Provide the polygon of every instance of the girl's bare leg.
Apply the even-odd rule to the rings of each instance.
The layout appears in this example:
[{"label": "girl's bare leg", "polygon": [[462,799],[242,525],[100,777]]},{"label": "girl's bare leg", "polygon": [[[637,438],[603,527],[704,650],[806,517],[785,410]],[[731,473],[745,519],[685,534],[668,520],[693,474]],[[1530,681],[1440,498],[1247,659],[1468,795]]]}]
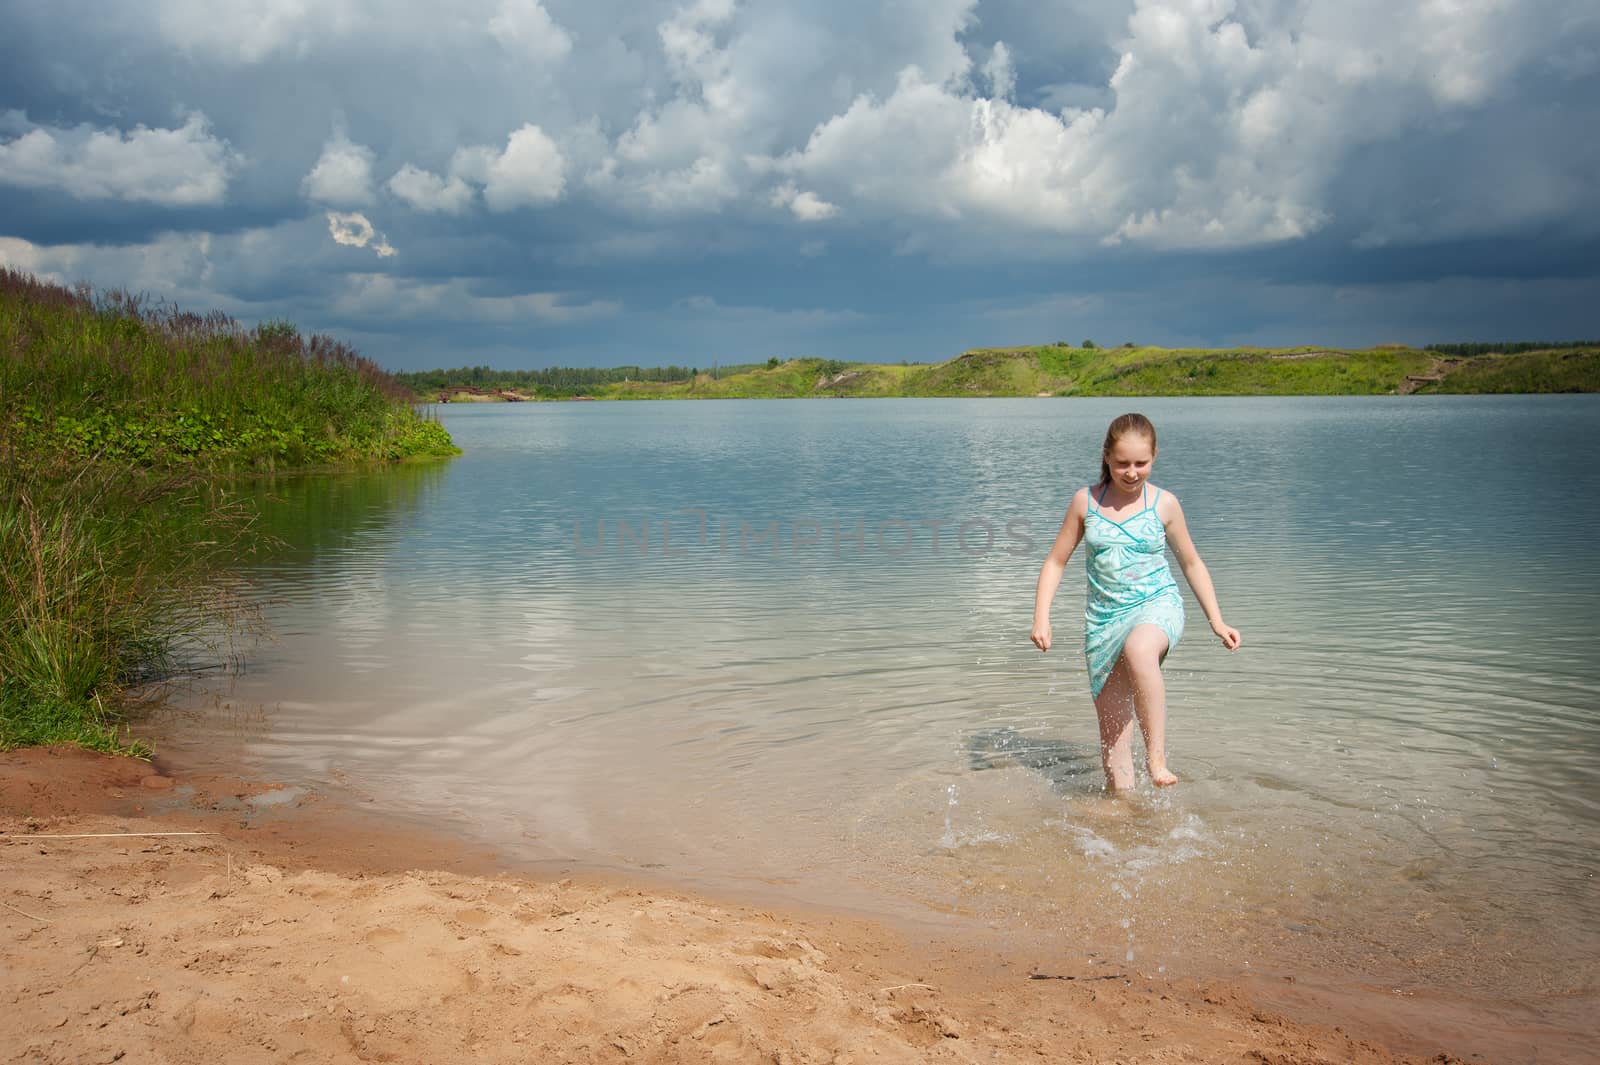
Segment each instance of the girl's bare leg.
[{"label": "girl's bare leg", "polygon": [[1148,769],[1153,782],[1158,786],[1170,786],[1179,780],[1167,767],[1165,742],[1166,702],[1161,662],[1168,649],[1169,641],[1164,631],[1152,624],[1142,624],[1134,627],[1126,641],[1118,665],[1119,670],[1126,664],[1134,695],[1134,706],[1145,741]]},{"label": "girl's bare leg", "polygon": [[1124,656],[1118,660],[1095,702],[1099,725],[1102,762],[1108,789],[1114,791],[1132,789],[1134,781],[1131,741],[1134,716],[1134,690]]}]

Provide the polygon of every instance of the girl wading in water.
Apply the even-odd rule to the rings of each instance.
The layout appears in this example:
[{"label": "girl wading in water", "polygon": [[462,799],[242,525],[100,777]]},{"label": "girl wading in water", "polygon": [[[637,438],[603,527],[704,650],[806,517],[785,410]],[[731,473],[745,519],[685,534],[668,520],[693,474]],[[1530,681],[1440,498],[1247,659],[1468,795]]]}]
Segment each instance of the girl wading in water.
[{"label": "girl wading in water", "polygon": [[1130,413],[1113,420],[1105,437],[1099,483],[1076,492],[1038,579],[1031,641],[1043,652],[1051,647],[1050,608],[1064,569],[1081,539],[1087,544],[1088,599],[1086,608],[1084,648],[1099,725],[1102,761],[1110,790],[1130,789],[1134,784],[1131,738],[1135,715],[1144,736],[1149,774],[1157,786],[1175,785],[1178,778],[1167,768],[1165,743],[1166,701],[1161,664],[1185,628],[1183,600],[1164,556],[1169,543],[1214,632],[1230,652],[1240,647],[1241,634],[1224,622],[1208,571],[1193,545],[1177,498],[1148,482],[1157,451],[1155,427],[1142,414]]}]

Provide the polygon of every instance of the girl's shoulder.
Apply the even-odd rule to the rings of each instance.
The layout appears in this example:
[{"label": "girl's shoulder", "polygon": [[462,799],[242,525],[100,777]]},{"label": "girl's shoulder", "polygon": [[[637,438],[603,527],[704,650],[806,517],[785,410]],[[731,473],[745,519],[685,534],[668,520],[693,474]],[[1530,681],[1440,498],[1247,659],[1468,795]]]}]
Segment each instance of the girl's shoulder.
[{"label": "girl's shoulder", "polygon": [[1154,497],[1154,507],[1158,518],[1164,522],[1169,520],[1177,513],[1181,512],[1181,507],[1175,494],[1164,488],[1151,484],[1150,488]]}]

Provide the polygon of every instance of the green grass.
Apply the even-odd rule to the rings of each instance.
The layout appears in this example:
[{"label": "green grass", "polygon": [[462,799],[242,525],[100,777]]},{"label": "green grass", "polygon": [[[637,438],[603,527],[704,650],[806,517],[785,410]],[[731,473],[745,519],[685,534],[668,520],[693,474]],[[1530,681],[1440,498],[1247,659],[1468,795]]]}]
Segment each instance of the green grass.
[{"label": "green grass", "polygon": [[1427,354],[1403,349],[1347,350],[1294,349],[1282,350],[1241,349],[1220,351],[1197,350],[1135,349],[1126,363],[1100,367],[1083,381],[1074,394],[1142,396],[1165,395],[1329,395],[1382,394],[1399,391],[1408,374],[1422,374],[1432,362]]},{"label": "green grass", "polygon": [[226,487],[228,474],[456,454],[441,425],[415,412],[407,391],[374,364],[328,337],[305,338],[282,322],[247,330],[222,315],[195,315],[81,287],[72,291],[10,270],[0,270],[0,749],[57,742],[142,755],[150,748],[129,731],[135,690],[214,659],[254,616],[230,574],[241,558],[269,540]]},{"label": "green grass", "polygon": [[[1512,353],[1466,358],[1397,345],[1368,349],[1281,348],[1171,349],[1126,346],[1110,349],[1050,345],[968,351],[955,359],[933,364],[850,363],[812,358],[749,367],[715,377],[706,373],[674,380],[620,380],[618,371],[596,371],[595,385],[576,385],[562,394],[539,393],[539,398],[552,399],[578,394],[600,399],[795,398],[894,396],[960,397],[993,396],[1370,395],[1416,391],[1531,392],[1600,391],[1600,346],[1528,351],[1514,343]],[[1409,380],[1443,375],[1441,383]],[[493,372],[481,367],[484,380],[496,380]]]},{"label": "green grass", "polygon": [[1587,349],[1526,352],[1508,355],[1493,355],[1470,358],[1451,368],[1439,384],[1427,386],[1422,390],[1445,393],[1521,393],[1600,392],[1600,346]]}]

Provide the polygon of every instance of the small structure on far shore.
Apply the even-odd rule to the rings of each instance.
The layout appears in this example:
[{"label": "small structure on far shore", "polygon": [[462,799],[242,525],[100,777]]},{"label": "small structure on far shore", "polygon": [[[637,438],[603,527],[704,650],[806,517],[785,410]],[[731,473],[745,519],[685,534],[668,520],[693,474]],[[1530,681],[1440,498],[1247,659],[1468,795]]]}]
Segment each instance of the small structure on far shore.
[{"label": "small structure on far shore", "polygon": [[460,402],[483,402],[487,401],[520,402],[528,400],[533,397],[517,391],[506,389],[488,389],[465,385],[453,385],[439,390],[438,399],[439,403]]}]

